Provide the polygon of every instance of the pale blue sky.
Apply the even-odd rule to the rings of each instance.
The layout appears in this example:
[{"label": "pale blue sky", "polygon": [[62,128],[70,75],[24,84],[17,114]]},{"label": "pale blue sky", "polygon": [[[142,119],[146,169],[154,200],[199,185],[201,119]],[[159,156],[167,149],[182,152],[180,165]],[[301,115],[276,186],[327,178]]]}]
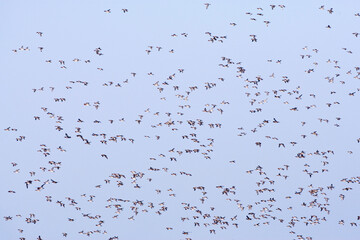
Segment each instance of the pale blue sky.
[{"label": "pale blue sky", "polygon": [[[2,104],[0,123],[1,159],[0,163],[1,189],[1,239],[35,239],[40,235],[42,239],[89,239],[78,232],[102,231],[91,235],[91,239],[108,239],[116,235],[121,239],[235,239],[271,240],[276,239],[297,239],[297,235],[314,239],[358,239],[358,228],[349,223],[360,224],[356,217],[360,215],[358,178],[352,184],[340,180],[359,176],[360,166],[358,161],[360,132],[358,123],[359,81],[356,77],[359,65],[360,38],[352,34],[360,31],[360,3],[356,1],[209,1],[210,5],[207,10],[203,1],[186,0],[182,1],[42,1],[4,1],[0,2],[0,77],[3,91],[0,97]],[[205,219],[195,211],[185,210],[183,203],[188,203],[212,217]],[[136,181],[141,188],[134,188],[131,171],[145,173],[144,177]],[[117,188],[116,179],[108,177],[113,173],[124,173],[123,186]],[[109,138],[117,135],[135,139],[134,144],[126,141],[111,142]],[[212,225],[214,216],[222,216],[230,225]],[[236,187],[235,194],[223,195],[219,186]],[[205,124],[192,130],[187,121],[201,119]],[[136,216],[131,208],[137,199],[144,202]],[[205,32],[227,37],[213,43]],[[51,173],[49,161],[61,162],[61,168]],[[317,216],[321,224],[305,226],[312,216]],[[47,158],[39,151],[43,143],[51,151]],[[59,183],[46,184],[39,193],[35,189],[51,178]],[[122,204],[123,211],[117,215],[115,207],[105,208],[111,204]],[[35,214],[36,224],[25,222],[31,212]],[[101,215],[101,219],[90,220],[81,214]],[[196,186],[205,186],[206,195],[192,189]],[[70,205],[66,197],[74,199],[81,211]],[[131,202],[107,202],[109,198],[127,199]],[[218,65],[227,63],[221,57],[231,58],[228,69]],[[107,145],[100,143],[105,138],[91,134],[106,133]],[[316,196],[311,196],[308,190],[323,188]],[[168,210],[156,215],[163,201]],[[208,123],[222,123],[221,128],[209,128]],[[292,218],[299,220],[293,228],[287,227]],[[267,175],[260,175],[255,169],[259,164]],[[255,190],[264,188],[276,190],[257,194]],[[239,79],[237,66],[247,69]],[[212,113],[203,112],[204,108],[210,109],[212,104],[217,104]],[[199,153],[185,153],[185,149],[200,149]],[[191,92],[186,101],[175,95],[187,95],[186,91]],[[91,145],[84,144],[78,134],[89,140]],[[93,50],[101,47],[102,56],[97,56]],[[216,83],[216,87],[206,90],[207,83]],[[315,199],[320,206],[306,207]],[[197,143],[191,140],[190,133],[196,133]],[[246,220],[253,213],[261,219]],[[168,127],[164,124],[170,119],[176,124]],[[307,158],[295,158],[303,150]],[[237,200],[246,208],[242,212],[237,205]],[[53,98],[66,98],[65,102],[55,102]],[[28,190],[23,182],[33,180]],[[317,151],[328,153],[321,155],[308,155]],[[63,209],[55,201],[61,201],[67,205]],[[69,81],[89,82],[87,86]],[[62,69],[59,60],[64,60],[66,69]],[[25,141],[15,141],[20,136],[26,136]],[[255,183],[263,180],[267,182],[259,187]],[[208,198],[203,204],[198,200],[204,196]],[[64,120],[57,123],[56,116],[62,116]],[[258,76],[263,79],[253,88]],[[251,113],[255,108],[262,108],[261,112]],[[213,147],[209,146],[209,138],[214,139]],[[52,202],[47,202],[45,196],[52,196]],[[94,195],[94,202],[88,202],[90,195]],[[254,33],[258,42],[250,41]],[[81,133],[75,133],[76,127],[81,127]],[[139,115],[143,115],[142,122],[138,125]],[[61,145],[67,152],[56,150]],[[210,234],[209,229],[215,229],[217,234]],[[18,131],[2,131],[9,127]],[[155,205],[153,209],[148,207],[149,201]],[[335,186],[334,191],[327,188],[331,184]],[[339,198],[340,194],[346,195],[344,201]],[[289,170],[279,170],[289,164]],[[149,171],[150,166],[161,171]],[[99,110],[93,105],[100,101]],[[166,79],[175,72],[173,80]],[[291,81],[285,84],[284,75]],[[204,159],[204,152],[212,159]],[[277,202],[263,202],[272,198]],[[190,217],[184,223],[181,217]],[[294,193],[303,188],[301,195]],[[22,46],[30,51],[18,50]],[[311,178],[304,170],[313,173]],[[289,111],[296,106],[299,111]],[[19,164],[13,168],[11,161]],[[263,212],[265,207],[273,212]],[[254,143],[261,142],[261,149]],[[95,226],[102,219],[102,226]],[[179,105],[192,107],[181,109]],[[270,4],[277,5],[272,11]],[[160,94],[158,87],[165,88]],[[196,85],[198,90],[189,90]],[[294,147],[289,142],[298,142]],[[282,142],[286,147],[277,147]],[[184,151],[181,156],[175,151]],[[181,175],[182,171],[192,176]],[[351,186],[351,191],[342,190]],[[330,210],[328,215],[322,208]],[[4,221],[8,215],[12,220]],[[335,78],[330,84],[328,78]],[[180,86],[175,92],[173,86]],[[66,132],[71,138],[64,138]]]}]

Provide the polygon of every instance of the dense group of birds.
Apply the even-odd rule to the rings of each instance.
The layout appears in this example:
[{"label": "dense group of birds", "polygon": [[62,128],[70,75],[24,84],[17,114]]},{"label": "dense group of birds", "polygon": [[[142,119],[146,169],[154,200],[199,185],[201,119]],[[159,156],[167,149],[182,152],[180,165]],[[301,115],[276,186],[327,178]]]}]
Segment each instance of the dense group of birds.
[{"label": "dense group of birds", "polygon": [[[240,233],[265,228],[286,232],[285,239],[315,240],[314,233],[319,225],[332,226],[330,232],[342,227],[360,228],[360,208],[356,207],[359,194],[360,174],[345,171],[359,155],[360,143],[359,125],[352,126],[352,133],[346,127],[352,111],[358,112],[360,66],[343,64],[343,59],[333,59],[332,54],[322,50],[322,46],[313,46],[306,42],[296,57],[305,65],[292,66],[292,70],[281,67],[288,59],[266,59],[268,74],[257,74],[252,67],[249,71],[247,61],[236,54],[218,57],[218,65],[213,67],[214,77],[192,77],[181,64],[164,77],[157,75],[156,69],[145,74],[140,71],[129,71],[122,81],[103,78],[97,81],[70,79],[54,85],[35,86],[29,90],[37,100],[46,92],[38,111],[24,121],[41,133],[46,125],[51,141],[34,142],[34,136],[30,136],[13,121],[1,127],[7,140],[16,144],[16,152],[22,152],[24,144],[33,141],[39,161],[15,157],[7,163],[13,178],[21,179],[22,184],[7,190],[6,198],[19,204],[31,192],[37,200],[29,200],[34,207],[26,213],[13,208],[6,211],[2,226],[15,221],[17,228],[16,239],[24,240],[75,239],[194,239],[242,239]],[[53,64],[59,68],[52,71],[68,71],[80,64],[98,70],[100,74],[107,72],[107,65],[97,65],[92,62],[97,59],[105,59],[111,50],[95,45],[86,58],[79,56],[66,56],[56,59],[47,54],[46,32],[33,32],[35,46],[21,45],[8,50],[19,58],[26,54],[40,53],[43,57],[43,69]],[[135,115],[125,115],[115,102],[108,102],[95,92],[92,99],[80,97],[92,86],[107,95],[121,95],[139,82],[154,96],[155,101],[146,99],[140,94],[136,97],[144,109]],[[257,21],[267,29],[272,27],[272,14],[287,10],[287,4],[265,4],[250,12],[242,11],[250,20],[243,23],[229,22],[230,31],[241,31],[242,26]],[[167,57],[178,53],[177,47],[149,45],[142,50],[144,59],[152,59],[153,55]],[[210,49],[218,44],[227,45],[232,36],[208,32],[201,32],[203,44]],[[121,235],[129,220],[141,233],[146,224],[153,232],[145,237]],[[171,42],[174,37],[185,43],[193,36],[185,32],[169,32],[165,41]],[[203,15],[216,9],[220,2],[206,3],[195,3]],[[133,8],[110,9],[99,9],[99,14],[132,14]],[[247,42],[255,47],[262,41],[262,33],[250,33]],[[318,14],[337,15],[337,9],[325,5],[317,7]],[[53,218],[71,223],[53,227],[51,236],[45,232]],[[307,87],[315,72],[323,77],[319,80],[325,87]],[[356,51],[344,46],[341,50],[344,57],[356,55]],[[344,215],[338,213],[341,209],[354,204],[354,210]],[[78,181],[82,184],[83,192],[71,191]],[[137,169],[125,170],[128,163],[136,161]],[[349,30],[348,36],[357,40],[359,33]],[[353,21],[359,23],[360,13],[353,12]],[[332,31],[335,24],[329,23],[322,28]],[[76,160],[82,162],[82,169],[74,169]],[[42,207],[55,213],[43,216]],[[134,100],[130,100],[121,106],[131,108]],[[275,233],[270,239],[283,239]],[[327,139],[332,132],[338,137]],[[87,183],[98,182],[89,188]],[[29,228],[40,225],[36,231]],[[146,159],[138,159],[142,153]],[[232,101],[238,98],[241,102]]]}]

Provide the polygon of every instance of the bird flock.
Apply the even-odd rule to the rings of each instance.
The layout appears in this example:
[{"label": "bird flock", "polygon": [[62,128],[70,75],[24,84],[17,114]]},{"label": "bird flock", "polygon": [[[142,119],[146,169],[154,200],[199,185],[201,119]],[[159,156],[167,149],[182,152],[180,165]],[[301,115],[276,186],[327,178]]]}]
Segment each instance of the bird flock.
[{"label": "bird flock", "polygon": [[[180,23],[194,11],[192,25],[177,25],[169,18],[169,27],[148,30],[148,34],[141,34],[137,27],[159,16],[144,16],[139,3],[113,3],[89,12],[78,13],[101,22],[104,27],[97,29],[85,29],[78,37],[88,31],[98,31],[99,39],[90,38],[72,48],[71,41],[55,40],[56,32],[32,26],[36,30],[29,33],[22,29],[24,38],[18,46],[12,41],[12,48],[6,49],[9,65],[19,68],[33,63],[32,70],[12,73],[6,70],[5,97],[3,103],[12,107],[4,109],[1,120],[2,162],[2,239],[39,240],[62,239],[178,239],[185,240],[208,239],[358,239],[360,223],[360,165],[358,160],[360,147],[359,107],[360,101],[360,66],[358,62],[360,13],[346,5],[341,8],[332,3],[301,5],[288,1],[274,3],[263,1],[232,6],[221,1],[205,2],[193,1],[184,3],[178,17],[174,7],[157,2],[153,7],[157,15],[166,12]],[[125,35],[114,30],[118,22],[129,27]],[[300,10],[303,18],[299,20],[294,14]],[[123,40],[127,42],[120,51],[115,45],[121,45]],[[342,22],[344,15],[354,23]],[[56,52],[56,44],[66,47]],[[181,11],[191,7],[188,14]]]}]

